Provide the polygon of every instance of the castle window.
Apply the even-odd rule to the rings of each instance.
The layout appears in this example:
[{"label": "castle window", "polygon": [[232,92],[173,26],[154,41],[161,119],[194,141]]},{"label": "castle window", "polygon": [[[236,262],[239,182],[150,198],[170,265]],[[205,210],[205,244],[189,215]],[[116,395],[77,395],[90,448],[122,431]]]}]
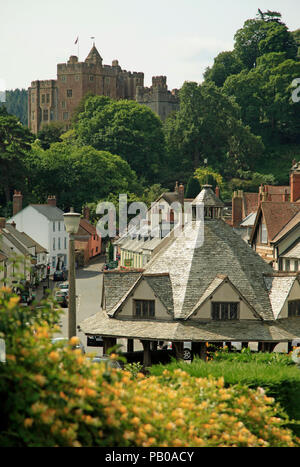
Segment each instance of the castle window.
[{"label": "castle window", "polygon": [[227,320],[237,320],[238,318],[238,302],[212,302],[211,305],[211,319],[214,320],[224,321]]},{"label": "castle window", "polygon": [[61,81],[66,81],[66,76],[64,75],[61,76]]},{"label": "castle window", "polygon": [[92,75],[89,76],[89,81],[94,81],[94,76]]},{"label": "castle window", "polygon": [[66,108],[66,103],[67,102],[63,101],[61,103],[62,108]]},{"label": "castle window", "polygon": [[288,302],[288,317],[295,317],[300,316],[300,300],[294,300]]},{"label": "castle window", "polygon": [[68,89],[67,92],[67,96],[68,98],[72,97],[72,89]]},{"label": "castle window", "polygon": [[63,112],[63,120],[68,120],[69,116],[68,112]]},{"label": "castle window", "polygon": [[48,121],[48,109],[44,109],[43,112],[43,119],[44,121]]},{"label": "castle window", "polygon": [[33,94],[31,99],[32,101],[33,104],[35,101],[35,96]]},{"label": "castle window", "polygon": [[42,94],[41,97],[41,102],[44,103],[45,103],[45,94]]},{"label": "castle window", "polygon": [[140,318],[151,318],[155,316],[155,301],[153,300],[135,300],[133,301],[134,305],[134,316]]},{"label": "castle window", "polygon": [[79,75],[75,75],[75,81],[79,81],[80,80],[80,76]]},{"label": "castle window", "polygon": [[49,103],[50,101],[50,95],[48,94],[46,94],[46,103]]},{"label": "castle window", "polygon": [[34,120],[35,118],[35,113],[33,110],[31,114],[31,119]]}]

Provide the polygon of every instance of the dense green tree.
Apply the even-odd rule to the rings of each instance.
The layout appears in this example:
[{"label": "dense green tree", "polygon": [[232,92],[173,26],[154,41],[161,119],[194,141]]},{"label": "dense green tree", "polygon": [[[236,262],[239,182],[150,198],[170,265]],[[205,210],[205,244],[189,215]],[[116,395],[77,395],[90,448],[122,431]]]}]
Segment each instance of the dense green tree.
[{"label": "dense green tree", "polygon": [[198,195],[201,190],[201,187],[199,181],[192,175],[188,180],[186,187],[185,194],[185,198],[194,198]]},{"label": "dense green tree", "polygon": [[3,105],[5,106],[8,113],[14,115],[19,119],[22,124],[27,126],[28,122],[28,91],[24,89],[17,89],[13,90],[7,90],[5,94],[5,102]]},{"label": "dense green tree", "polygon": [[20,122],[17,117],[8,114],[5,108],[1,106],[0,111],[0,198],[2,202],[9,203],[12,197],[13,189],[23,189],[25,181],[27,175],[25,162],[27,155],[31,148],[31,143],[34,138],[30,131],[24,126]]},{"label": "dense green tree", "polygon": [[[259,18],[250,19],[245,22],[242,28],[237,31],[234,37],[235,41],[234,48],[235,52],[245,68],[250,69],[256,66],[257,58],[266,53],[277,52],[285,52],[287,58],[295,59],[297,52],[297,45],[294,37],[285,24],[280,21],[281,15],[275,12],[267,12],[266,14],[259,15]],[[275,13],[275,16],[271,14]]]},{"label": "dense green tree", "polygon": [[43,126],[39,132],[37,133],[37,137],[43,149],[49,149],[50,145],[55,142],[60,142],[62,141],[60,137],[64,132],[64,124],[60,122],[51,122],[51,123],[44,125]]},{"label": "dense green tree", "polygon": [[227,77],[241,72],[243,67],[242,62],[239,60],[235,51],[225,51],[218,54],[216,58],[214,59],[214,63],[212,67],[208,67],[205,72],[204,75],[205,80],[212,81],[219,87],[223,86],[224,82],[225,82]]},{"label": "dense green tree", "polygon": [[85,145],[90,145],[99,150],[104,150],[119,155],[128,162],[131,168],[136,172],[139,177],[143,177],[146,181],[152,183],[158,180],[165,160],[164,147],[164,139],[161,120],[148,107],[141,105],[134,101],[122,100],[116,101],[104,96],[95,96],[88,98],[85,102],[85,106],[84,111],[78,114],[77,121],[74,126],[78,144]]},{"label": "dense green tree", "polygon": [[256,157],[260,156],[263,146],[259,138],[253,135],[249,129],[243,125],[240,119],[240,109],[236,103],[211,82],[205,82],[199,85],[192,82],[185,82],[180,91],[180,110],[173,116],[166,120],[165,127],[166,142],[171,164],[184,169],[189,176],[207,159],[210,166],[222,171],[226,166],[233,171],[238,168],[251,166]]},{"label": "dense green tree", "polygon": [[299,60],[300,57],[300,28],[292,32],[292,34],[296,42],[298,49],[297,56]]},{"label": "dense green tree", "polygon": [[286,59],[286,54],[282,52],[266,54],[258,58],[256,68],[249,71],[244,70],[239,74],[228,77],[223,87],[223,91],[226,95],[234,96],[241,109],[241,115],[243,122],[251,127],[252,131],[258,134],[267,134],[270,139],[276,138],[277,141],[287,140],[288,141],[299,141],[300,127],[300,120],[299,115],[300,103],[293,102],[291,98],[292,94],[292,83],[294,79],[300,76],[300,62],[290,59]]},{"label": "dense green tree", "polygon": [[43,202],[50,193],[57,196],[59,206],[63,209],[67,209],[72,206],[80,212],[84,203],[91,203],[107,197],[111,193],[125,193],[129,191],[139,191],[140,187],[136,175],[122,158],[105,151],[99,151],[90,146],[79,147],[66,143],[53,143],[49,150],[44,150],[35,142],[29,162],[29,169],[33,175],[29,181],[30,189],[35,195],[38,202]]}]

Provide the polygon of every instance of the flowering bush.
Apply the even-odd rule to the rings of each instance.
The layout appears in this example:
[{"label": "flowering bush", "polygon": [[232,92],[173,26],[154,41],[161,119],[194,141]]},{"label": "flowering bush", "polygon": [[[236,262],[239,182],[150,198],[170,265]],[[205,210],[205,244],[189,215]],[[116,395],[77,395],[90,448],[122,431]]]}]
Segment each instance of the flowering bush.
[{"label": "flowering bush", "polygon": [[[163,446],[300,446],[300,441],[284,425],[287,421],[281,411],[280,407],[260,389],[252,390],[238,384],[225,389],[223,378],[196,378],[179,369],[172,372],[164,370],[162,375],[146,377],[139,372],[135,377],[131,372],[109,368],[105,364],[94,363],[74,347],[78,339],[74,336],[67,346],[50,343],[53,331],[57,332],[57,328],[50,329],[49,324],[40,322],[18,327],[8,319],[10,315],[19,312],[17,300],[13,300],[8,290],[0,293],[0,322],[6,322],[6,326],[2,326],[2,332],[7,341],[7,362],[0,365],[0,446],[9,446]],[[112,353],[111,359],[118,357]]]}]

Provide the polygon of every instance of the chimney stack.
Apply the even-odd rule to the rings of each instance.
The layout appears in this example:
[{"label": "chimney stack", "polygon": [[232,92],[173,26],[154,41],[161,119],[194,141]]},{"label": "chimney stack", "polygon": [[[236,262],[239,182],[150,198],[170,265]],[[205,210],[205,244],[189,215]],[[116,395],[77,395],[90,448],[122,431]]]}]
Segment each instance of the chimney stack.
[{"label": "chimney stack", "polygon": [[182,205],[183,207],[184,203],[184,185],[182,184],[180,184],[178,188],[178,197],[179,201]]},{"label": "chimney stack", "polygon": [[4,217],[0,217],[0,229],[5,228],[6,224],[6,218]]},{"label": "chimney stack", "polygon": [[13,199],[13,216],[17,214],[18,212],[22,210],[22,203],[23,197],[21,193],[21,191],[14,190]]},{"label": "chimney stack", "polygon": [[235,227],[239,226],[243,219],[243,190],[239,190],[234,192],[232,200],[232,226]]},{"label": "chimney stack", "polygon": [[56,207],[56,199],[55,195],[49,195],[47,200],[47,204],[50,206],[52,206]]},{"label": "chimney stack", "polygon": [[219,199],[220,197],[220,188],[217,186],[216,185],[215,192],[216,195]]},{"label": "chimney stack", "polygon": [[174,191],[176,193],[178,193],[178,181],[176,181]]},{"label": "chimney stack", "polygon": [[290,201],[293,203],[300,199],[300,164],[299,162],[294,164],[290,173],[290,179],[291,197]]}]

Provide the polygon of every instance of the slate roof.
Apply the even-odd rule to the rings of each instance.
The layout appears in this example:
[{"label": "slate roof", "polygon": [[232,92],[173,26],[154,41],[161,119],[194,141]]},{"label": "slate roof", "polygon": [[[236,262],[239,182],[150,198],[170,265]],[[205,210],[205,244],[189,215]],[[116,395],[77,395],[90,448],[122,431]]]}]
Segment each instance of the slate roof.
[{"label": "slate roof", "polygon": [[30,206],[37,210],[37,211],[51,221],[63,221],[64,219],[63,215],[64,213],[63,211],[55,206],[53,206],[46,204],[30,204]]},{"label": "slate roof", "polygon": [[35,247],[36,254],[37,253],[47,253],[47,250],[43,247],[37,242],[24,232],[21,232],[15,228],[12,224],[6,223],[5,229],[9,232],[10,235],[14,237],[21,243],[25,245],[25,247],[29,248],[31,247]]},{"label": "slate roof", "polygon": [[104,274],[103,281],[103,287],[105,295],[106,309],[109,313],[119,301],[134,284],[138,279],[142,273],[140,271],[112,272],[108,272]]},{"label": "slate roof", "polygon": [[[178,230],[163,248],[153,256],[144,269],[121,273],[116,271],[104,275],[104,292],[106,299],[106,309],[79,324],[85,334],[96,334],[131,338],[163,340],[226,341],[288,341],[300,336],[300,319],[277,320],[278,315],[295,280],[297,274],[277,274],[275,278],[273,269],[253,250],[221,219],[208,219],[203,222],[198,220],[188,222],[180,234]],[[235,321],[190,320],[191,316],[226,279],[240,295],[240,299],[247,303],[256,319]],[[116,314],[120,305],[128,298],[144,277],[155,294],[164,305],[172,318],[144,320],[119,316],[116,320]],[[218,200],[211,197],[209,192],[210,188],[204,187],[204,192],[209,195],[199,197],[195,203],[206,201],[215,207]]]},{"label": "slate roof", "polygon": [[265,282],[268,290],[271,303],[275,319],[277,319],[280,312],[293,285],[295,280],[296,280],[296,276],[275,276],[271,277],[264,277]]},{"label": "slate roof", "polygon": [[246,320],[234,322],[218,321],[204,322],[179,321],[160,321],[120,319],[113,319],[108,317],[104,310],[100,311],[80,323],[80,328],[86,335],[100,335],[104,337],[121,337],[137,339],[159,340],[213,342],[226,341],[254,342],[261,341],[270,342],[274,341],[283,343],[300,337],[300,322],[299,318],[280,320],[274,321],[273,323],[255,320],[250,323]]},{"label": "slate roof", "polygon": [[[263,278],[263,274],[269,274],[273,272],[271,266],[264,262],[260,256],[256,253],[221,219],[205,220],[204,227],[204,243],[196,249],[192,248],[199,235],[200,224],[198,230],[193,230],[193,226],[187,226],[181,237],[177,237],[169,246],[155,256],[146,267],[147,273],[164,272],[169,272],[173,290],[174,306],[174,317],[184,319],[189,315],[200,298],[211,284],[218,274],[227,275],[232,284],[237,288],[246,300],[264,320],[273,319],[271,306]],[[186,240],[189,234],[190,240]]]},{"label": "slate roof", "polygon": [[211,185],[203,185],[202,190],[192,202],[191,205],[193,206],[197,204],[203,203],[205,205],[203,206],[212,207],[219,207],[223,208],[225,206],[221,199],[217,197],[213,190]]}]

